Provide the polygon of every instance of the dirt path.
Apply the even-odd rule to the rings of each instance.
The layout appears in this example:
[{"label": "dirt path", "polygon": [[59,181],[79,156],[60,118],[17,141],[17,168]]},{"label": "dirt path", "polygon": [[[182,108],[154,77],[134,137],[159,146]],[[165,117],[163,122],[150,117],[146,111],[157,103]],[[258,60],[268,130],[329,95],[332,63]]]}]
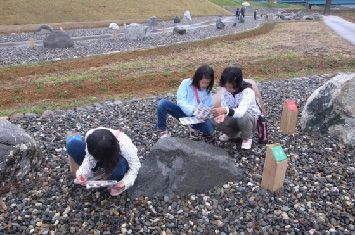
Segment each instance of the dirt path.
[{"label": "dirt path", "polygon": [[257,30],[251,31],[245,33],[218,38],[141,51],[93,57],[75,61],[50,63],[42,63],[36,66],[14,67],[0,70],[2,84],[1,89],[0,114],[5,115],[16,111],[21,112],[28,111],[31,106],[35,108],[29,111],[38,112],[44,109],[64,108],[70,108],[103,100],[143,97],[176,89],[182,79],[192,76],[195,69],[202,64],[209,64],[215,69],[217,82],[223,68],[234,63],[241,66],[245,77],[257,80],[274,79],[283,79],[314,74],[333,73],[340,71],[355,71],[355,53],[350,44],[335,34],[322,22],[301,22],[294,23],[267,24]]}]

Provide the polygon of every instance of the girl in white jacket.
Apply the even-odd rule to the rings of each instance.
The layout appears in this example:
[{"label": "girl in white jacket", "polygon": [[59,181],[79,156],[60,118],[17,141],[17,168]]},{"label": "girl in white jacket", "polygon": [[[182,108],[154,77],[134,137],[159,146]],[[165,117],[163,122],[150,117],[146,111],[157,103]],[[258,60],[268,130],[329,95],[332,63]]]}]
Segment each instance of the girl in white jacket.
[{"label": "girl in white jacket", "polygon": [[68,142],[66,147],[68,153],[75,161],[80,166],[76,173],[75,183],[85,186],[88,179],[101,174],[102,179],[118,180],[118,184],[110,186],[110,194],[113,196],[117,196],[133,185],[138,173],[141,164],[137,155],[137,149],[128,136],[118,130],[113,130],[108,128],[101,127],[87,131],[85,138],[85,142],[80,140],[74,139]]},{"label": "girl in white jacket", "polygon": [[240,136],[243,140],[241,148],[244,150],[250,149],[252,144],[252,138],[254,133],[257,129],[257,119],[261,112],[255,98],[255,94],[250,83],[243,81],[243,77],[241,69],[237,67],[227,67],[221,75],[220,84],[222,88],[221,103],[221,107],[212,109],[214,113],[217,117],[214,122],[216,128],[224,133],[220,138],[221,141],[227,141]]}]

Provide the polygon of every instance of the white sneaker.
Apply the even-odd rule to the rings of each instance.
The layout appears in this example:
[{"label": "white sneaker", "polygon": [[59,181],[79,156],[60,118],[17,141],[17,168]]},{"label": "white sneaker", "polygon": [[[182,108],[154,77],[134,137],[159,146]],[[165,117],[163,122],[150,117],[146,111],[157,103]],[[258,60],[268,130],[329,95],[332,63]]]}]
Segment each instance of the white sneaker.
[{"label": "white sneaker", "polygon": [[224,134],[221,136],[219,138],[220,141],[224,142],[228,141],[232,139],[235,139],[240,137],[241,132],[237,132],[235,136],[231,137],[225,134]]},{"label": "white sneaker", "polygon": [[160,134],[159,139],[166,138],[166,137],[170,137],[171,135],[166,129],[165,131],[161,131]]},{"label": "white sneaker", "polygon": [[243,140],[241,147],[242,150],[247,150],[251,149],[252,141],[252,139],[247,139]]},{"label": "white sneaker", "polygon": [[189,125],[190,138],[195,139],[197,139],[199,136],[199,131],[195,129],[194,129],[190,126]]}]

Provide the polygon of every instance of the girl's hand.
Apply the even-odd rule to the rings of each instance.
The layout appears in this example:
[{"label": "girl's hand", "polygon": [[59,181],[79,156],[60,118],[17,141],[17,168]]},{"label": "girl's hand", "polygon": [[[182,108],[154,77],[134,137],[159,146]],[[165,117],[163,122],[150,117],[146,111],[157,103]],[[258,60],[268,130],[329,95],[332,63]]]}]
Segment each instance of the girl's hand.
[{"label": "girl's hand", "polygon": [[219,107],[221,108],[213,108],[212,111],[215,116],[219,116],[222,115],[227,114],[227,109],[223,107]]},{"label": "girl's hand", "polygon": [[219,115],[219,116],[215,118],[215,122],[219,124],[219,123],[223,123],[225,118],[225,115]]},{"label": "girl's hand", "polygon": [[124,181],[120,180],[122,181],[117,182],[119,183],[111,186],[110,185],[111,193],[117,194],[121,194],[123,191],[125,187],[125,185]]},{"label": "girl's hand", "polygon": [[82,186],[86,186],[86,182],[88,178],[87,177],[86,175],[82,174],[83,175],[79,175],[76,179],[75,177],[74,182],[76,184],[81,184]]}]

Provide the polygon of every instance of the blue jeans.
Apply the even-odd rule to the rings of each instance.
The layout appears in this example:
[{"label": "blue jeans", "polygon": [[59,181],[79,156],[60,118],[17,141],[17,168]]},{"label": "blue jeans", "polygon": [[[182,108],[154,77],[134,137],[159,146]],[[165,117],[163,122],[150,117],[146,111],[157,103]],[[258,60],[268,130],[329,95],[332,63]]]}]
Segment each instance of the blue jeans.
[{"label": "blue jeans", "polygon": [[[188,117],[187,116],[181,109],[178,105],[168,100],[164,99],[163,99],[158,102],[157,109],[158,115],[157,113],[158,119],[158,121],[157,126],[159,130],[166,130],[167,126],[166,125],[167,113],[168,113],[177,119],[184,117]],[[214,131],[214,126],[210,120],[206,118],[205,122],[192,125],[193,129],[196,129],[200,131],[205,134],[212,134]]]},{"label": "blue jeans", "polygon": [[[78,165],[81,165],[85,157],[86,153],[85,149],[86,147],[86,142],[80,140],[74,139],[73,139],[67,143],[66,148],[68,153],[74,160]],[[129,167],[127,160],[122,156],[121,156],[118,164],[112,172],[112,173],[109,179],[112,180],[116,180],[118,181],[122,180],[126,172],[128,171]],[[101,162],[97,162],[96,166],[92,169],[93,172],[97,171],[99,167],[103,167]]]}]

